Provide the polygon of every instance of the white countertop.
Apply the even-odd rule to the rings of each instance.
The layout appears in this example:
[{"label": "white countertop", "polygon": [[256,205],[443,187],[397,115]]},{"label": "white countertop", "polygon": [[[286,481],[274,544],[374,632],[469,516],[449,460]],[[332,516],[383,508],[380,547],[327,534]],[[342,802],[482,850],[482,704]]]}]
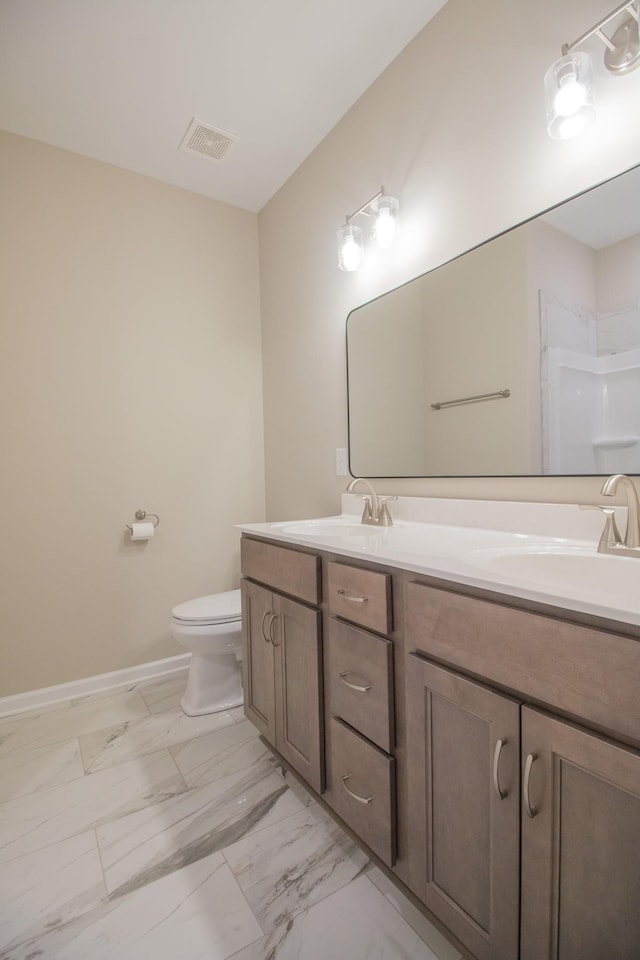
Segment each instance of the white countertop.
[{"label": "white countertop", "polygon": [[[340,516],[309,521],[239,524],[240,531],[275,541],[324,550],[341,556],[358,558],[417,573],[616,621],[640,626],[640,558],[608,557],[597,553],[597,543],[605,520],[598,509],[582,509],[575,505],[403,498],[389,505],[394,518],[392,527],[380,528],[360,525],[361,498],[344,494]],[[549,563],[542,578],[529,568],[528,556],[542,552]],[[625,531],[626,509],[616,509],[621,530]]]}]

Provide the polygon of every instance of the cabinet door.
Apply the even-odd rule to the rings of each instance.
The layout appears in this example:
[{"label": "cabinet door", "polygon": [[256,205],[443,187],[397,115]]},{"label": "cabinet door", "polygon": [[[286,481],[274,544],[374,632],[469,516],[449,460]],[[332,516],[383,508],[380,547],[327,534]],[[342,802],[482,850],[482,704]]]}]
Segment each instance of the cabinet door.
[{"label": "cabinet door", "polygon": [[636,960],[640,955],[640,753],[612,743],[586,731],[529,708],[523,708],[522,755],[524,781],[522,827],[522,925],[521,960]]},{"label": "cabinet door", "polygon": [[241,583],[243,615],[243,672],[244,712],[265,738],[276,746],[275,711],[274,660],[271,638],[275,627],[274,595],[269,591],[244,579]]},{"label": "cabinet door", "polygon": [[320,612],[280,596],[276,600],[276,617],[273,641],[275,653],[276,715],[276,745],[283,758],[291,764],[318,793],[324,789],[324,753],[322,712],[323,690],[322,678]]},{"label": "cabinet door", "polygon": [[513,960],[518,956],[519,884],[519,703],[411,654],[407,671],[407,756],[411,886],[429,909],[481,960]]}]

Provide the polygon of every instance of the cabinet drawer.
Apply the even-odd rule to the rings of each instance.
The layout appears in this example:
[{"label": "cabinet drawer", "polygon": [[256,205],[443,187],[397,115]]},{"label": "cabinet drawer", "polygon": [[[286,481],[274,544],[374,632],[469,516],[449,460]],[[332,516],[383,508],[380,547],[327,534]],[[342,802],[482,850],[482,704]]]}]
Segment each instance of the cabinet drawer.
[{"label": "cabinet drawer", "polygon": [[331,755],[329,763],[329,788],[325,797],[335,811],[387,865],[391,866],[395,863],[396,840],[395,774],[394,759],[381,751],[337,719],[331,719]]},{"label": "cabinet drawer", "polygon": [[388,753],[394,748],[393,670],[393,642],[336,620],[330,620],[327,661],[327,680],[329,691],[329,701],[332,715],[340,717]]},{"label": "cabinet drawer", "polygon": [[383,573],[362,569],[333,561],[328,562],[328,603],[330,612],[340,617],[384,634],[388,634],[392,628],[391,577]]},{"label": "cabinet drawer", "polygon": [[256,540],[243,536],[241,542],[241,567],[244,576],[273,587],[282,592],[315,605],[319,603],[321,598],[320,585],[320,558],[303,552]]},{"label": "cabinet drawer", "polygon": [[640,674],[640,641],[627,637],[559,620],[552,617],[442,590],[417,582],[409,582],[407,586],[406,635],[409,650],[420,651],[475,675],[488,678],[498,684],[570,715],[590,721],[606,730],[640,741],[640,699],[638,695],[638,678]]}]

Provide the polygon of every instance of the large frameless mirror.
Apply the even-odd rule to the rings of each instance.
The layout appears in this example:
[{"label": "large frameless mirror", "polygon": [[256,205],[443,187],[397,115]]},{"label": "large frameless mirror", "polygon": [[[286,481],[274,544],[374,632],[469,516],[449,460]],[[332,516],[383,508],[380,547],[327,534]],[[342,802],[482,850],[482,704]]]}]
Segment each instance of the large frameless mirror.
[{"label": "large frameless mirror", "polygon": [[353,475],[380,477],[640,474],[640,166],[635,168],[503,234],[351,312],[347,319],[349,462]]}]

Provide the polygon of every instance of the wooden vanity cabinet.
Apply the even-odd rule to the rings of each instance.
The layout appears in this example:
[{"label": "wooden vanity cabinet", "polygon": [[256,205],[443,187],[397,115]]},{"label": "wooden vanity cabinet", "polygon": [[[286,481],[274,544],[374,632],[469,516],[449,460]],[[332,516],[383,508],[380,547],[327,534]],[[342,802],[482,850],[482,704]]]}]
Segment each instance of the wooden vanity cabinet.
[{"label": "wooden vanity cabinet", "polygon": [[[242,546],[243,666],[245,714],[288,763],[320,794],[324,788],[324,758],[321,612],[316,608],[270,588],[277,585],[316,604],[320,601],[319,559],[315,556],[243,537]],[[262,583],[254,582],[250,577],[260,579]]]},{"label": "wooden vanity cabinet", "polygon": [[392,577],[384,571],[368,569],[330,559],[326,566],[328,619],[325,635],[325,667],[326,687],[325,706],[327,769],[326,802],[386,865],[393,866],[396,860],[397,840],[394,678],[394,643],[386,637],[393,629]]},{"label": "wooden vanity cabinet", "polygon": [[[418,896],[480,960],[637,960],[640,948],[640,751],[610,738],[617,725],[625,739],[637,731],[638,705],[630,698],[640,676],[640,641],[418,583],[408,583],[406,621],[410,665],[407,671],[409,818],[413,843],[410,849],[410,885]],[[597,717],[607,731],[606,735],[581,725],[580,714],[586,724]],[[475,675],[472,679],[448,668],[453,660],[457,669],[469,664]],[[572,719],[552,715],[551,710],[566,713],[571,706]]]},{"label": "wooden vanity cabinet", "polygon": [[640,753],[539,711],[524,706],[522,713],[522,769],[526,792],[523,798],[522,835],[521,945],[520,960],[634,960],[640,956]]},{"label": "wooden vanity cabinet", "polygon": [[480,960],[515,960],[518,954],[519,922],[519,803],[520,703],[416,656],[409,656],[407,671],[407,698],[409,801],[408,814],[411,845],[409,854],[411,885],[416,894]]},{"label": "wooden vanity cabinet", "polygon": [[502,598],[374,564],[284,546],[245,536],[242,541],[245,714],[279,753],[318,794],[325,790],[324,801],[447,930],[470,960],[637,960],[640,956],[640,640],[635,633],[574,622],[549,608]]}]

